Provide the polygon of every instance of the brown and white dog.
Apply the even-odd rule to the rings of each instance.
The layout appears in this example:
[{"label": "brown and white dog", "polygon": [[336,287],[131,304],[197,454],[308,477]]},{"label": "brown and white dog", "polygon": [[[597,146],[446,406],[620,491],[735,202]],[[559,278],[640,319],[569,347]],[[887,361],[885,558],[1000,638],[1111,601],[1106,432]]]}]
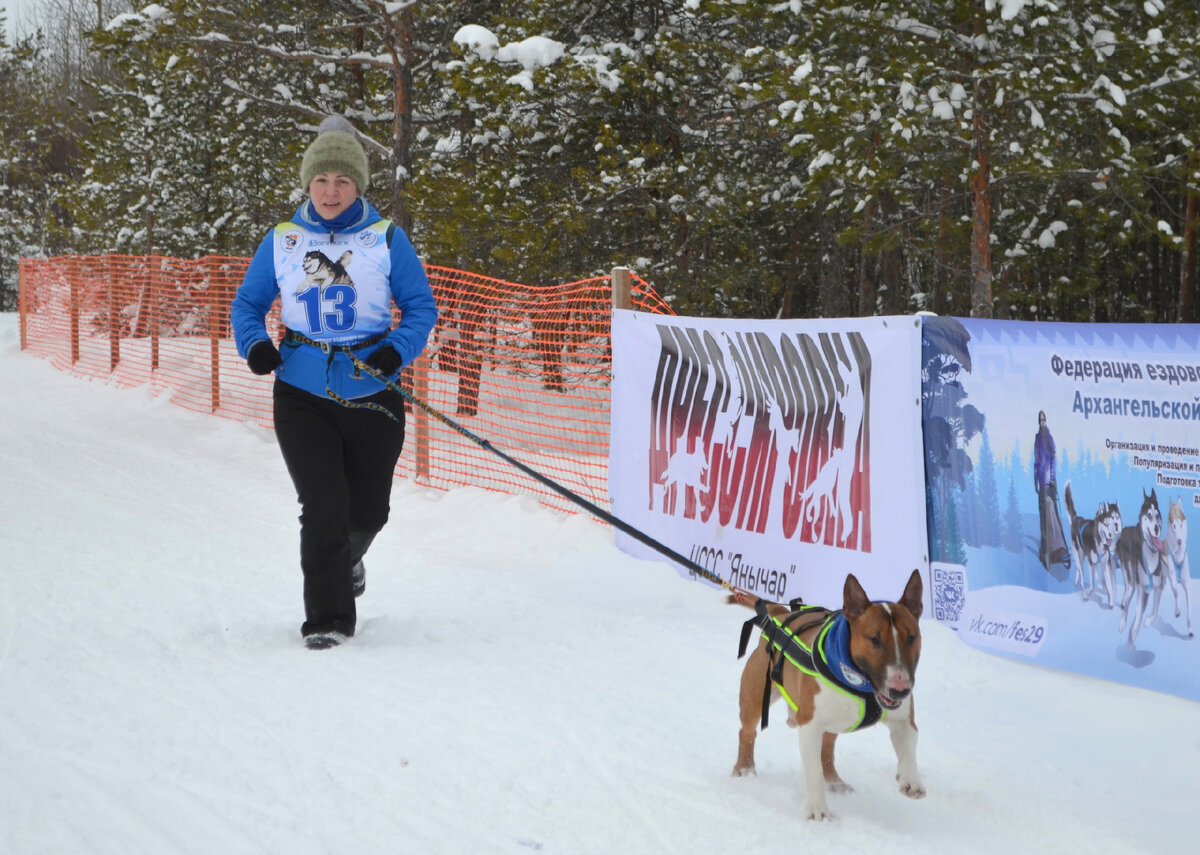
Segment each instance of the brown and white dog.
[{"label": "brown and white dog", "polygon": [[[839,777],[834,764],[834,745],[838,734],[849,732],[881,718],[887,725],[898,760],[897,778],[902,794],[916,799],[926,795],[916,764],[917,731],[914,715],[912,692],[921,647],[920,620],[923,590],[920,573],[914,569],[898,602],[871,602],[854,574],[845,580],[841,613],[808,606],[791,614],[786,606],[762,603],[751,595],[735,595],[729,600],[756,608],[765,619],[763,638],[748,659],[741,678],[739,748],[733,776],[755,774],[754,748],[760,721],[766,722],[766,705],[785,695],[791,707],[787,723],[798,731],[805,776],[807,819],[816,820],[832,819],[824,789],[844,794],[853,789]],[[803,670],[794,661],[802,657],[794,647],[781,665],[776,665],[782,653],[777,643],[781,624],[788,627],[791,638],[815,654],[827,654],[835,673],[831,679],[827,665]]]}]

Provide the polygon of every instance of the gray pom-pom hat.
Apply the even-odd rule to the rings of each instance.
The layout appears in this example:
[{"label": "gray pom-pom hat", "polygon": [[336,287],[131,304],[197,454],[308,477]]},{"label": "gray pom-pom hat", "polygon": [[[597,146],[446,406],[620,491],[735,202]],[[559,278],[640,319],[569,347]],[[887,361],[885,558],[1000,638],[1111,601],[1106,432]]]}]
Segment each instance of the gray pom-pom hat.
[{"label": "gray pom-pom hat", "polygon": [[327,172],[340,172],[350,177],[355,181],[359,195],[364,193],[369,183],[369,167],[366,154],[349,121],[340,116],[329,116],[319,124],[316,139],[309,145],[303,156],[300,173],[302,188],[307,192],[312,179],[317,175]]}]

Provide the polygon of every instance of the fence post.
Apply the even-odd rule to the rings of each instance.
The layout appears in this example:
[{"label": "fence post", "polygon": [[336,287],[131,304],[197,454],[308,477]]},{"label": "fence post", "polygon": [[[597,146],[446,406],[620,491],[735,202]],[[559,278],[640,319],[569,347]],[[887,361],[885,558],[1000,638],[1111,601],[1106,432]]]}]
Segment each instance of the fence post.
[{"label": "fence post", "polygon": [[633,309],[632,294],[632,273],[627,267],[614,267],[611,272],[612,294],[612,303],[614,308],[623,309]]},{"label": "fence post", "polygon": [[106,282],[110,353],[110,373],[115,372],[120,357],[119,324],[117,305],[116,287],[112,273],[113,263],[113,257],[110,253],[104,257],[104,277]]},{"label": "fence post", "polygon": [[160,299],[161,278],[159,274],[160,263],[157,256],[151,256],[149,260],[150,265],[149,278],[148,321],[150,340],[150,366],[152,372],[159,367],[159,334],[157,317],[158,313],[158,303]]},{"label": "fence post", "polygon": [[67,274],[69,282],[69,319],[70,341],[70,358],[72,367],[80,360],[80,308],[79,261],[78,256],[70,256],[67,260]]},{"label": "fence post", "polygon": [[27,319],[28,307],[27,303],[25,270],[27,265],[26,259],[18,258],[17,294],[19,323],[19,341],[21,350],[26,350],[28,346]]},{"label": "fence post", "polygon": [[219,376],[220,366],[219,358],[220,328],[218,321],[221,301],[220,296],[221,289],[217,280],[217,259],[209,255],[206,266],[208,271],[210,349],[211,373],[211,408],[214,413],[220,408],[220,380]]},{"label": "fence post", "polygon": [[[612,305],[614,309],[633,309],[632,290],[632,274],[628,267],[614,267],[611,272]],[[605,347],[605,355],[611,371],[613,348],[611,318],[610,318],[607,341]]]},{"label": "fence post", "polygon": [[[423,477],[428,481],[430,477],[430,421],[424,410],[418,407],[411,407],[408,412],[413,418],[411,433],[414,441],[415,477]],[[429,376],[431,360],[427,355],[419,355],[410,366],[410,374],[413,393],[420,401],[428,398]],[[427,266],[424,257],[418,257],[423,269]]]},{"label": "fence post", "polygon": [[[411,412],[415,419],[413,428],[415,467],[415,477],[425,478],[428,483],[431,475],[430,464],[430,420],[420,407],[412,407]],[[412,363],[411,379],[414,397],[420,400],[428,400],[430,358],[423,354]]]}]

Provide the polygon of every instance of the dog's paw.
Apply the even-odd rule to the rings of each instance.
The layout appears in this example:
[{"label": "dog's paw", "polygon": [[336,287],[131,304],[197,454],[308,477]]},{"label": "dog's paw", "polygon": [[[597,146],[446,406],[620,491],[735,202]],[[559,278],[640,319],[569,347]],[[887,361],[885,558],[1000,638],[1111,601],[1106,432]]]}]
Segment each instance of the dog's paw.
[{"label": "dog's paw", "polygon": [[814,806],[809,805],[806,810],[806,819],[812,821],[831,821],[835,817],[826,805]]},{"label": "dog's paw", "polygon": [[925,797],[926,792],[920,779],[908,780],[899,779],[899,775],[897,779],[900,783],[900,792],[909,798],[918,799]]},{"label": "dog's paw", "polygon": [[850,794],[855,792],[853,787],[839,778],[833,781],[827,781],[827,787],[828,791],[839,794]]},{"label": "dog's paw", "polygon": [[735,766],[732,771],[732,776],[735,777],[756,776],[756,768],[753,764],[746,766]]}]

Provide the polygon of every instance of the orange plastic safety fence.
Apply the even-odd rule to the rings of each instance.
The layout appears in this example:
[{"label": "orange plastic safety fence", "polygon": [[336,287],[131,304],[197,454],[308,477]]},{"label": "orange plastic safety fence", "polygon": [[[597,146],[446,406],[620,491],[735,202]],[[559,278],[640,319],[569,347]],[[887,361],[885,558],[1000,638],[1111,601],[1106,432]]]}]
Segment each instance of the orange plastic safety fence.
[{"label": "orange plastic safety fence", "polygon": [[[441,314],[424,355],[402,373],[401,382],[414,396],[505,453],[597,505],[607,508],[611,347],[610,327],[614,277],[604,276],[561,285],[529,286],[431,265],[426,268]],[[212,256],[189,261],[159,256],[63,256],[45,259],[19,259],[19,305],[22,348],[49,359],[57,368],[127,386],[145,385],[187,409],[271,427],[271,377],[254,376],[234,349],[228,309],[250,259]],[[576,512],[578,507],[415,406],[409,410],[406,446],[396,473],[439,488],[470,485],[512,493],[532,493],[550,507]],[[630,275],[627,306],[643,311],[668,315],[672,311],[645,281]],[[268,318],[268,330],[279,340],[278,303]]]}]

